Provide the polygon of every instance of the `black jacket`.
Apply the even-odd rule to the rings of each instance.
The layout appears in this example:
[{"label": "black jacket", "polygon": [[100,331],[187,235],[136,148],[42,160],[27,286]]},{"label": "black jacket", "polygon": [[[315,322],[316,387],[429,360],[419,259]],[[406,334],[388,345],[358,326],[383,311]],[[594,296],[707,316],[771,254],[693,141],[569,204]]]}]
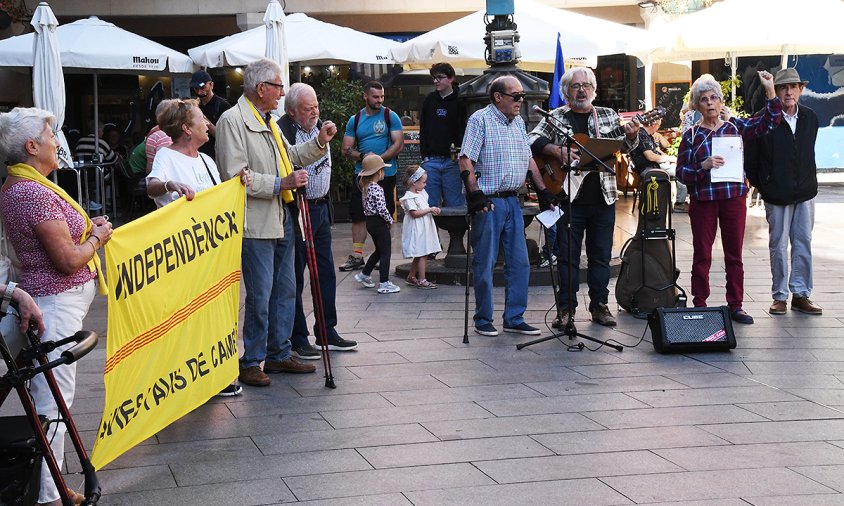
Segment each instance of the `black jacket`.
[{"label": "black jacket", "polygon": [[422,158],[437,155],[448,157],[452,154],[450,150],[452,143],[456,148],[461,146],[466,126],[467,116],[465,103],[459,96],[459,87],[456,81],[453,85],[453,92],[443,99],[436,90],[428,94],[423,103],[420,118],[420,150]]},{"label": "black jacket", "polygon": [[777,205],[787,205],[803,202],[814,198],[818,193],[817,170],[815,158],[815,144],[819,125],[817,115],[808,107],[799,104],[796,135],[792,133],[791,126],[784,120],[768,134],[747,142],[745,149],[745,170],[750,183],[759,190],[765,202]]}]

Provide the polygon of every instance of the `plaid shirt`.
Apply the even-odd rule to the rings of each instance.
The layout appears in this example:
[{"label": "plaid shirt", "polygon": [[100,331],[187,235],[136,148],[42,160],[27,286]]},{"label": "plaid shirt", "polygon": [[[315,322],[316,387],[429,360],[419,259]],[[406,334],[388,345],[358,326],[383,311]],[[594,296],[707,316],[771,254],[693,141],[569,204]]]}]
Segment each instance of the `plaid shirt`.
[{"label": "plaid shirt", "polygon": [[[308,183],[306,189],[306,195],[308,199],[316,199],[325,197],[330,188],[331,168],[331,159],[330,146],[326,143],[325,155],[314,163],[304,167],[308,174]],[[296,135],[295,144],[300,144],[308,141],[318,136],[320,130],[315,126],[310,131],[306,131],[296,122]]]},{"label": "plaid shirt", "polygon": [[[600,107],[593,107],[593,113],[588,120],[588,135],[592,137],[624,139],[622,151],[627,152],[634,148],[638,145],[638,137],[632,141],[627,138],[617,113],[610,108]],[[553,125],[563,128],[570,135],[574,134],[573,128],[566,114],[571,110],[568,104],[551,111],[551,115],[555,120],[552,125],[547,118],[543,118],[530,134],[528,139],[532,145],[539,137],[544,137],[559,146],[564,144],[565,140]],[[606,172],[599,172],[602,191],[606,204],[613,204],[617,199],[617,189],[615,176]],[[584,178],[588,173],[578,173],[571,173],[571,184],[572,192],[576,198]],[[568,190],[568,180],[564,180],[562,188],[564,192]]]},{"label": "plaid shirt", "polygon": [[475,163],[479,189],[486,194],[518,190],[524,183],[527,175],[531,154],[524,120],[519,115],[511,121],[492,104],[474,113],[469,119],[459,156],[466,156]]},{"label": "plaid shirt", "polygon": [[732,117],[715,131],[697,125],[687,130],[683,135],[678,153],[677,170],[677,178],[688,186],[690,198],[694,200],[706,201],[723,200],[746,195],[749,190],[745,182],[710,182],[710,172],[702,167],[703,161],[711,156],[712,137],[731,136],[741,136],[745,141],[766,134],[780,123],[782,118],[782,102],[776,97],[767,101],[766,108],[750,118],[744,119]]}]

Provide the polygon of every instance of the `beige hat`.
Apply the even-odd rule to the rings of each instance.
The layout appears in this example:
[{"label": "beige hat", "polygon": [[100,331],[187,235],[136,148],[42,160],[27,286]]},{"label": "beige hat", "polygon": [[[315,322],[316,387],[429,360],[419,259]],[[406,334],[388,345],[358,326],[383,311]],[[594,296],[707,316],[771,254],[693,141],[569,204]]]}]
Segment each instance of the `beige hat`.
[{"label": "beige hat", "polygon": [[789,84],[800,83],[804,85],[808,84],[808,81],[802,81],[796,69],[792,68],[785,68],[778,71],[774,79],[774,86]]},{"label": "beige hat", "polygon": [[378,172],[378,170],[388,167],[390,167],[390,164],[386,164],[380,156],[375,154],[370,154],[365,156],[362,162],[362,169],[358,176],[362,177],[372,175]]}]

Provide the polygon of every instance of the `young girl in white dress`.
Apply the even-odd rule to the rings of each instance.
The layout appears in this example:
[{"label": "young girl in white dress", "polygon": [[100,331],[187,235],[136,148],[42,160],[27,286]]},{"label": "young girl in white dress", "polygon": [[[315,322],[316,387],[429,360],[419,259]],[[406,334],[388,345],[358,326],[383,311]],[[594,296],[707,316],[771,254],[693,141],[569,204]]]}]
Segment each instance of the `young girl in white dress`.
[{"label": "young girl in white dress", "polygon": [[428,195],[425,190],[427,175],[422,167],[409,168],[405,180],[407,190],[400,201],[405,214],[402,226],[402,249],[404,258],[413,258],[409,274],[407,278],[407,284],[423,289],[432,289],[437,288],[436,284],[429,282],[426,278],[426,271],[427,255],[442,251],[437,230],[433,217],[440,214],[440,207],[428,207]]}]

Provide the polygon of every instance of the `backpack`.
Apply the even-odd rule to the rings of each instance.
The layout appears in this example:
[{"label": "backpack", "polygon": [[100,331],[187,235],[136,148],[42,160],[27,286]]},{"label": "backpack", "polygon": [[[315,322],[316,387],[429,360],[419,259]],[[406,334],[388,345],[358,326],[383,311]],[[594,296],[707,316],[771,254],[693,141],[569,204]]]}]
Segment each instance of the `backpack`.
[{"label": "backpack", "polygon": [[[363,113],[364,109],[360,109],[355,115],[353,121],[353,132],[355,139],[355,144],[357,147],[357,131],[362,113]],[[382,107],[383,111],[386,128],[388,135],[391,130],[391,111],[387,106]]]}]

